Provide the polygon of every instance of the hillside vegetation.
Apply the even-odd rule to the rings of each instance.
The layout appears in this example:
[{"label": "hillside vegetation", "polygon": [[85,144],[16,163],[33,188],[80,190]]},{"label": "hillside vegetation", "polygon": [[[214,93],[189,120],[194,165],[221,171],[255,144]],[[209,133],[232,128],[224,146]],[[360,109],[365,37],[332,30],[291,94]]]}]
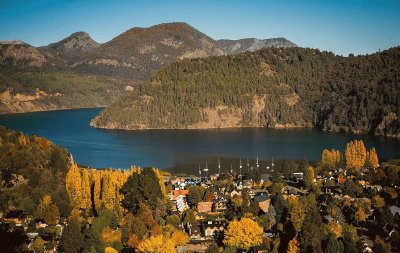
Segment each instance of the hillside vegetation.
[{"label": "hillside vegetation", "polygon": [[[122,94],[125,88],[129,90],[138,83],[148,78],[155,72],[173,62],[189,58],[200,58],[230,54],[267,47],[276,47],[294,44],[284,39],[260,40],[254,39],[233,41],[225,39],[223,45],[184,22],[160,24],[146,28],[132,28],[103,44],[98,43],[85,32],[77,32],[57,42],[41,47],[34,47],[21,41],[0,41],[0,88],[3,92],[10,88],[12,95],[17,95],[16,90],[23,90],[17,98],[10,97],[8,93],[0,96],[0,113],[9,113],[73,108],[107,106]],[[43,85],[52,90],[63,89],[67,92],[59,92],[63,96],[54,96],[46,91],[47,95],[46,99],[34,99],[25,97],[36,93],[37,89],[42,90]]]},{"label": "hillside vegetation", "polygon": [[399,76],[400,62],[400,48],[395,48],[371,55],[343,57],[313,49],[293,48],[282,49],[269,48],[232,56],[225,56],[200,59],[190,59],[174,63],[164,68],[145,81],[133,92],[113,104],[92,121],[93,126],[104,128],[135,129],[162,128],[207,128],[230,127],[318,127],[323,129],[336,131],[373,132],[378,135],[399,136],[400,92]]},{"label": "hillside vegetation", "polygon": [[62,211],[66,215],[70,210],[65,187],[65,178],[71,162],[71,156],[66,150],[55,145],[51,142],[41,137],[35,135],[31,136],[27,136],[20,132],[10,130],[0,125],[0,210],[17,209],[22,209],[30,213],[33,212],[44,195],[50,194],[54,202]]},{"label": "hillside vegetation", "polygon": [[123,86],[116,82],[108,80],[104,78],[86,76],[65,72],[48,70],[44,71],[32,70],[21,70],[17,71],[9,68],[0,68],[0,114],[7,113],[37,111],[44,111],[58,109],[94,107],[104,107],[110,105],[112,101],[123,93]]}]

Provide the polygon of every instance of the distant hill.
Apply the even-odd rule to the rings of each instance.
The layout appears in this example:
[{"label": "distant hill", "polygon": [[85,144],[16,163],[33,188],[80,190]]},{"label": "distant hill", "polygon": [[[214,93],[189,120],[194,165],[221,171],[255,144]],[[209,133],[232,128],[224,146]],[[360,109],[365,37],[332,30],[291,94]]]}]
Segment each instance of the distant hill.
[{"label": "distant hill", "polygon": [[268,48],[260,50],[232,56],[226,56],[187,60],[176,62],[162,69],[140,85],[138,89],[117,101],[98,115],[90,124],[95,127],[115,129],[188,128],[263,127],[287,128],[294,127],[316,127],[327,130],[360,133],[371,132],[377,135],[396,136],[400,137],[400,80],[398,76],[400,69],[400,48],[395,48],[371,55],[354,57],[343,57],[313,49],[293,48]]},{"label": "distant hill", "polygon": [[272,47],[281,48],[298,47],[296,44],[284,38],[278,38],[266,39],[262,40],[254,38],[246,38],[248,39],[230,40],[223,39],[217,41],[218,45],[223,49],[226,54],[236,54],[245,52],[250,51],[255,51],[263,48],[267,48]]},{"label": "distant hill", "polygon": [[76,53],[89,52],[100,46],[100,44],[93,40],[90,36],[90,35],[85,32],[77,32],[72,34],[68,37],[58,42],[54,43],[51,44],[47,46],[41,47],[38,49],[45,51],[53,51],[53,53]]},{"label": "distant hill", "polygon": [[47,62],[47,60],[43,54],[36,48],[23,42],[18,40],[12,41],[4,41],[0,42],[0,66],[12,67],[17,69],[32,68],[39,68],[44,66]]},{"label": "distant hill", "polygon": [[[74,33],[64,39],[46,46],[36,48],[21,41],[0,41],[0,113],[10,113],[43,110],[86,107],[106,106],[122,94],[147,78],[160,69],[174,62],[189,58],[201,58],[231,54],[258,49],[262,47],[276,46],[276,47],[292,45],[284,39],[259,40],[249,39],[234,41],[216,41],[185,23],[167,23],[144,28],[133,28],[121,34],[108,42],[101,44],[92,39],[86,32],[80,32]],[[93,79],[102,82],[102,89],[90,88],[86,85]],[[39,98],[36,94],[37,89],[45,92],[47,96]],[[27,103],[26,96],[35,95],[35,101],[32,105],[32,96]],[[68,83],[66,76],[71,80],[76,81]],[[69,91],[67,95],[59,91]],[[236,47],[239,42],[240,48]],[[53,76],[58,78],[49,79]],[[88,90],[92,91],[89,96]]]},{"label": "distant hill", "polygon": [[81,73],[100,74],[112,76],[123,76],[131,78],[138,81],[147,78],[150,74],[159,69],[163,66],[180,59],[223,55],[224,53],[218,46],[214,40],[185,23],[169,23],[154,26],[147,28],[133,28],[125,32],[108,42],[103,44],[77,61],[71,64],[71,68]]}]

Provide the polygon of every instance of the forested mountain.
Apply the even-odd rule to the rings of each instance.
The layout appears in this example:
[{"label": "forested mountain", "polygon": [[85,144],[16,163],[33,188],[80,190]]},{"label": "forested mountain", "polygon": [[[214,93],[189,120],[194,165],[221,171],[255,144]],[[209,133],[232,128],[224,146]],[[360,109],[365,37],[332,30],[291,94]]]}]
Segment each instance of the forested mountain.
[{"label": "forested mountain", "polygon": [[260,127],[318,127],[323,129],[336,131],[373,132],[378,135],[400,136],[400,122],[397,115],[400,115],[400,48],[394,48],[371,55],[342,57],[329,52],[322,52],[318,50],[298,48],[269,48],[232,56],[213,57],[201,59],[189,59],[171,64],[152,76],[135,90],[106,109],[91,122],[93,126],[104,128],[135,129],[160,128],[206,128],[255,126]]},{"label": "forested mountain", "polygon": [[254,38],[246,38],[248,39],[233,40],[229,40],[223,39],[217,41],[219,46],[223,49],[226,54],[236,54],[245,52],[250,51],[255,51],[264,48],[273,47],[280,48],[297,47],[296,44],[284,38],[278,38],[266,39],[262,40]]},{"label": "forested mountain", "polygon": [[[167,23],[145,28],[133,28],[123,33],[106,43],[100,44],[95,41],[86,32],[77,32],[58,42],[45,46],[37,48],[19,41],[0,41],[0,113],[7,113],[72,108],[106,106],[121,94],[125,89],[129,90],[138,83],[147,78],[154,72],[171,63],[186,58],[199,58],[234,53],[231,49],[223,47],[217,42],[189,25],[185,23]],[[37,98],[32,105],[31,100],[19,99],[21,97],[36,95],[38,89],[45,92],[49,96]],[[264,41],[258,41],[254,47],[245,43],[238,51],[249,50],[263,46]],[[97,89],[97,84],[92,87],[88,86],[88,79],[100,81],[103,88]],[[62,92],[50,93],[46,90],[57,90],[59,86],[68,87],[68,94]],[[282,45],[274,40],[267,45]],[[21,76],[30,76],[30,78],[21,80]],[[65,76],[70,77],[66,83]],[[75,102],[71,103],[71,95]],[[24,92],[20,93],[22,86]]]}]

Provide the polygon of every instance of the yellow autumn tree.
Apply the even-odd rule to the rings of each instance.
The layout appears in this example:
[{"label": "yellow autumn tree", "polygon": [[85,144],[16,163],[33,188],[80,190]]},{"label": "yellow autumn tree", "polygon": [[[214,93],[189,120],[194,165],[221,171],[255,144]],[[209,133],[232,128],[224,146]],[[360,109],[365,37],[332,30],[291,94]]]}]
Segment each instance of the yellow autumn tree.
[{"label": "yellow autumn tree", "polygon": [[95,208],[97,212],[99,212],[101,207],[101,201],[100,197],[101,191],[101,175],[99,171],[92,169],[91,172],[91,176],[93,183],[93,203]]},{"label": "yellow autumn tree", "polygon": [[78,167],[76,164],[72,164],[72,165],[68,172],[67,171],[66,180],[66,190],[71,204],[72,204],[73,208],[85,208],[85,206],[83,201],[82,188],[82,184],[81,175]]},{"label": "yellow autumn tree", "polygon": [[349,168],[359,169],[363,167],[367,158],[367,152],[364,143],[360,140],[356,140],[347,144],[345,152],[346,163],[346,167]]},{"label": "yellow autumn tree", "polygon": [[289,241],[287,252],[288,253],[300,253],[300,249],[299,247],[300,245],[298,240],[297,237],[294,237],[293,239]]},{"label": "yellow autumn tree", "polygon": [[118,251],[112,247],[107,247],[104,249],[104,253],[118,253]]},{"label": "yellow autumn tree", "polygon": [[55,225],[59,222],[60,218],[60,213],[58,208],[53,202],[52,204],[51,196],[49,195],[45,195],[40,202],[34,214],[35,218],[40,219],[44,219],[45,222],[50,225]]},{"label": "yellow autumn tree", "polygon": [[372,205],[376,208],[380,208],[384,206],[385,204],[385,200],[378,195],[375,195],[372,199]]},{"label": "yellow autumn tree", "polygon": [[177,246],[186,245],[189,241],[190,238],[189,237],[185,232],[178,230],[177,230],[173,232],[172,233],[170,237],[174,242],[175,245]]},{"label": "yellow autumn tree", "polygon": [[239,221],[235,220],[229,223],[227,230],[225,232],[225,236],[223,241],[225,245],[229,246],[233,246],[242,249],[247,250],[252,247],[260,245],[262,242],[263,229],[259,225],[259,224],[251,219],[247,218],[243,218]]},{"label": "yellow autumn tree", "polygon": [[88,170],[84,169],[82,172],[82,183],[81,187],[82,191],[82,208],[85,209],[90,209],[92,205],[91,204],[91,188]]},{"label": "yellow autumn tree", "polygon": [[140,242],[137,248],[138,252],[147,253],[175,253],[175,245],[172,239],[166,237],[162,234],[156,236],[152,236]]},{"label": "yellow autumn tree", "polygon": [[101,234],[101,240],[106,243],[108,242],[113,243],[111,242],[116,242],[121,241],[121,238],[122,234],[121,230],[114,230],[111,228],[107,226],[108,227],[104,228]]},{"label": "yellow autumn tree", "polygon": [[158,169],[153,169],[157,178],[158,178],[162,194],[163,194],[163,199],[165,200],[167,196],[166,187],[164,182],[164,178],[162,172]]},{"label": "yellow autumn tree", "polygon": [[321,160],[322,166],[327,167],[335,167],[340,163],[341,157],[340,151],[332,149],[331,151],[324,149],[323,153],[322,154],[322,158]]},{"label": "yellow autumn tree", "polygon": [[292,195],[287,198],[288,204],[288,210],[291,223],[292,222],[294,229],[295,227],[296,232],[300,232],[302,224],[305,218],[305,210],[304,210],[302,202],[300,201],[298,197]]},{"label": "yellow autumn tree", "polygon": [[329,222],[328,227],[329,231],[335,235],[336,237],[337,238],[342,236],[342,226],[337,222]]},{"label": "yellow autumn tree", "polygon": [[368,153],[368,160],[372,167],[375,169],[379,166],[379,162],[377,153],[375,148],[373,146],[373,149],[372,147]]}]

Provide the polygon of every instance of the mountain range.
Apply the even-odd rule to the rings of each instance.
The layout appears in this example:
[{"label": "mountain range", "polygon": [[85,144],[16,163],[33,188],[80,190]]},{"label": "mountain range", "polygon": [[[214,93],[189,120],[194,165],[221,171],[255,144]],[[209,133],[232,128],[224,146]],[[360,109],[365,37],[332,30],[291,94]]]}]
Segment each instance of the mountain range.
[{"label": "mountain range", "polygon": [[[217,41],[211,38],[185,23],[167,23],[145,28],[133,28],[105,43],[97,43],[85,32],[77,32],[58,42],[40,47],[34,47],[21,41],[0,41],[0,113],[8,113],[81,107],[107,106],[116,98],[128,91],[163,67],[173,62],[189,58],[202,58],[212,56],[218,56],[256,50],[265,47],[291,47],[297,45],[283,38],[264,40],[251,39],[237,40],[221,40]],[[90,81],[97,82],[102,88],[97,91],[92,89],[89,85]],[[87,98],[79,94],[81,86],[92,94]],[[67,84],[73,80],[75,83]]]}]

